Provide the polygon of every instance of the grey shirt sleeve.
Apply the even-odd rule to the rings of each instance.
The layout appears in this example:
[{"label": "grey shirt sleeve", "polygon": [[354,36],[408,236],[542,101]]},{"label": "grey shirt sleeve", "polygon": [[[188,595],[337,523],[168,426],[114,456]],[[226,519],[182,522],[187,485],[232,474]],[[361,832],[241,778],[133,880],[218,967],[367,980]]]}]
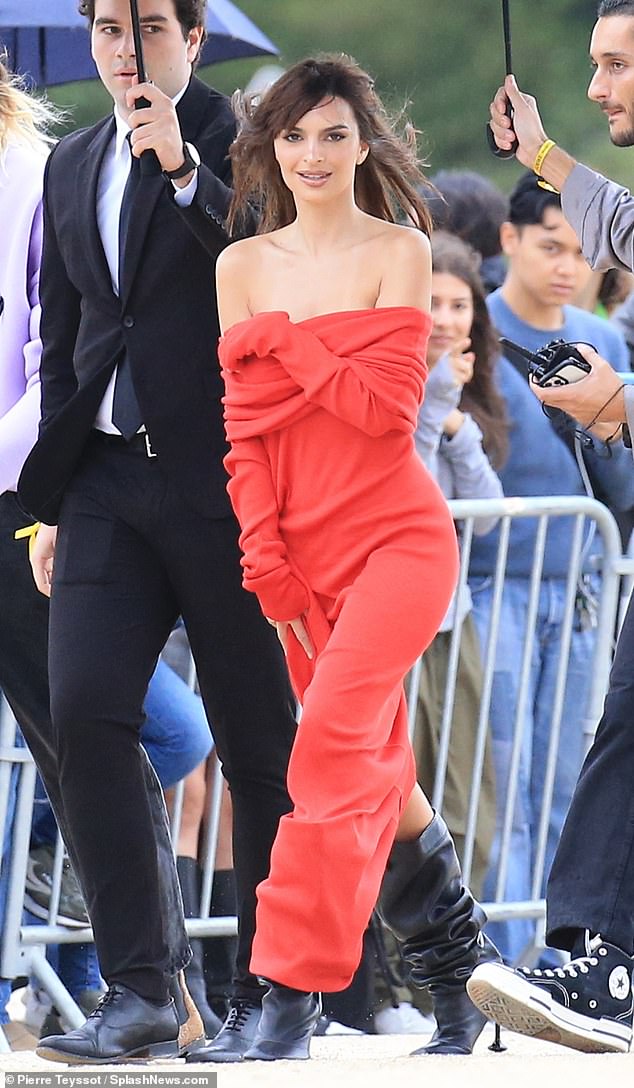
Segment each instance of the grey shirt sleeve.
[{"label": "grey shirt sleeve", "polygon": [[[474,419],[467,413],[460,428],[452,438],[444,435],[440,443],[439,456],[440,462],[444,460],[451,473],[451,497],[459,499],[483,499],[503,497],[502,485],[482,447],[482,433]],[[477,518],[474,523],[474,531],[478,536],[491,531],[499,518]]]},{"label": "grey shirt sleeve", "polygon": [[634,199],[628,190],[581,164],[577,164],[566,181],[561,194],[562,209],[566,218],[578,235],[584,255],[594,269],[621,268],[634,271]]},{"label": "grey shirt sleeve", "polygon": [[448,356],[443,354],[429,374],[425,387],[424,399],[420,409],[415,434],[415,445],[419,455],[433,476],[437,476],[437,457],[438,449],[443,432],[444,421],[453,409],[458,405],[462,391],[461,387],[455,384]]},{"label": "grey shirt sleeve", "polygon": [[629,347],[634,344],[634,290],[626,299],[610,316],[611,321],[623,334]]}]

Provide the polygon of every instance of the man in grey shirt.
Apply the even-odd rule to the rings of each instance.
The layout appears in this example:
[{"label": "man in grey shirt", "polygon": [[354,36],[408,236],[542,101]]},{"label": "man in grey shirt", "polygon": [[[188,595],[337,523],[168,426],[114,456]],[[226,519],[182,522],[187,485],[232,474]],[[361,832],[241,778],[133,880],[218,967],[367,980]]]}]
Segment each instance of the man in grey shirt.
[{"label": "man in grey shirt", "polygon": [[[586,1051],[628,1051],[632,1037],[632,976],[634,941],[634,603],[630,602],[618,643],[603,715],[592,747],[583,766],[552,867],[547,890],[547,944],[573,953],[571,962],[556,970],[513,969],[491,964],[476,969],[467,987],[471,998],[485,1013],[510,1029]],[[595,269],[618,268],[634,269],[634,197],[625,189],[579,163],[547,137],[534,98],[520,92],[513,77],[509,76],[491,104],[491,128],[499,148],[510,149],[517,138],[516,157],[561,194],[563,212],[578,234],[585,257]],[[634,147],[634,0],[600,0],[590,48],[594,71],[587,94],[606,114],[613,144]],[[572,385],[548,389],[532,388],[542,401],[566,411],[604,438],[621,433],[634,435],[634,387],[624,385],[608,363],[588,347],[580,347],[592,371]],[[509,102],[513,111],[511,120],[504,113]]]}]

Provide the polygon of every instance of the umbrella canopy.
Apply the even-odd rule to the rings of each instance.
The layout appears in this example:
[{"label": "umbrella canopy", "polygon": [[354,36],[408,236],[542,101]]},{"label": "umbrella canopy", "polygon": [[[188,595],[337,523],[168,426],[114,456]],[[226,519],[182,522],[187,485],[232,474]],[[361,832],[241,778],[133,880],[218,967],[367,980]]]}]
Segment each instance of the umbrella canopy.
[{"label": "umbrella canopy", "polygon": [[[29,76],[37,85],[50,86],[71,81],[96,78],[96,71],[90,53],[85,19],[77,12],[77,0],[0,0],[0,41],[8,50],[11,68]],[[203,49],[200,63],[204,65],[253,56],[278,54],[278,49],[231,0],[210,0],[206,23],[209,37]]]}]

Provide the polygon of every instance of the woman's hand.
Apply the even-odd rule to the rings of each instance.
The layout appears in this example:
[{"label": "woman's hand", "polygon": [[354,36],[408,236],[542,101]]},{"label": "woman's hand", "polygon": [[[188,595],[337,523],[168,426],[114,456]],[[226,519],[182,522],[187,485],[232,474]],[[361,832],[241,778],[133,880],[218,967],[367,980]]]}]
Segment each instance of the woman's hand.
[{"label": "woman's hand", "polygon": [[448,358],[456,386],[462,386],[470,381],[473,376],[473,370],[475,362],[475,353],[469,350],[471,343],[470,338],[464,338],[456,343],[448,354]]},{"label": "woman's hand", "polygon": [[450,438],[454,437],[458,432],[464,423],[465,415],[457,408],[451,411],[444,421],[443,426],[444,433]]},{"label": "woman's hand", "polygon": [[276,628],[277,634],[285,653],[287,653],[288,630],[290,629],[304,650],[308,658],[312,660],[314,656],[314,650],[307,630],[301,615],[295,619],[288,621],[276,621],[268,619],[269,623]]}]

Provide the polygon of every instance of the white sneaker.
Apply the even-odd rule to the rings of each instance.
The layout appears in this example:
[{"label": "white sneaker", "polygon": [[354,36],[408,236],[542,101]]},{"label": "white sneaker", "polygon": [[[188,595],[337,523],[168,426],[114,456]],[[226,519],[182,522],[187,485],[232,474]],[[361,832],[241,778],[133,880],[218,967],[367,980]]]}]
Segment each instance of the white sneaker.
[{"label": "white sneaker", "polygon": [[433,1016],[425,1016],[409,1002],[402,1002],[396,1007],[386,1006],[376,1011],[373,1016],[374,1027],[377,1034],[430,1034],[435,1030],[436,1024]]}]

